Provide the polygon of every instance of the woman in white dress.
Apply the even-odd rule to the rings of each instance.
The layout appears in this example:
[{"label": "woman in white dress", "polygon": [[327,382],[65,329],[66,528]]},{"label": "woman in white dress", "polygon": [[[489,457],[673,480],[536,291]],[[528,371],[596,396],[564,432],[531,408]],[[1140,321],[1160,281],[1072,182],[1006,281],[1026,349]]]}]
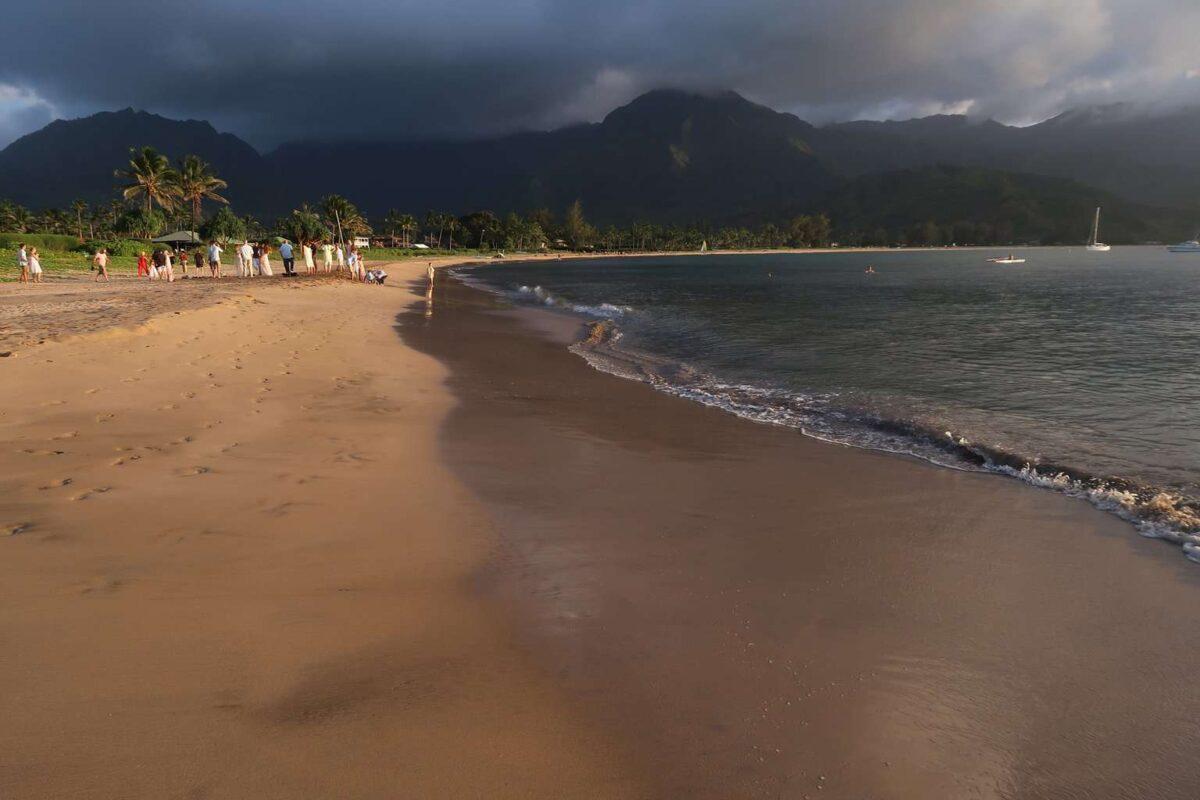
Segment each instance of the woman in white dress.
[{"label": "woman in white dress", "polygon": [[314,259],[313,247],[311,243],[304,243],[302,247],[302,253],[305,265],[309,274],[314,274],[316,270]]},{"label": "woman in white dress", "polygon": [[37,248],[32,248],[28,254],[28,268],[30,280],[35,283],[41,283],[43,272],[40,262],[40,253]]},{"label": "woman in white dress", "polygon": [[273,276],[273,272],[270,265],[269,256],[270,249],[267,245],[263,245],[261,249],[260,264],[261,274],[267,276]]},{"label": "woman in white dress", "polygon": [[324,270],[327,274],[332,272],[332,260],[333,246],[327,242],[322,244]]},{"label": "woman in white dress", "polygon": [[345,254],[342,245],[339,243],[336,248],[336,260],[338,271],[341,272],[345,266]]}]

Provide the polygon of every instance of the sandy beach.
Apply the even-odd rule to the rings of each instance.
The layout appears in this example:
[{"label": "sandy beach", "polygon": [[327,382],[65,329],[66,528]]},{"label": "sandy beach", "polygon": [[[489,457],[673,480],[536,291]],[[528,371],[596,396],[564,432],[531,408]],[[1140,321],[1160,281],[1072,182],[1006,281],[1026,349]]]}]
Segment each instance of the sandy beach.
[{"label": "sandy beach", "polygon": [[1200,701],[1190,674],[1200,635],[1189,613],[1200,584],[1193,564],[1084,503],[1005,480],[827,444],[743,420],[596,372],[566,350],[579,325],[565,316],[509,309],[440,273],[432,298],[425,293],[424,261],[391,265],[386,288],[326,280],[203,282],[151,293],[144,285],[0,287],[0,367],[8,397],[0,421],[0,796],[14,798],[473,797],[1194,798],[1200,791],[1192,744],[1200,730]]}]

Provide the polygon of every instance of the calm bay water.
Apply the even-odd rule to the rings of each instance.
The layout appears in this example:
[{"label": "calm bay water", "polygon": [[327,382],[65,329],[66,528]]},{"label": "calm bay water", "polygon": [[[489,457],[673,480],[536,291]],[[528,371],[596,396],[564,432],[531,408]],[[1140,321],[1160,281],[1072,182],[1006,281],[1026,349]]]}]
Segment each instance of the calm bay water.
[{"label": "calm bay water", "polygon": [[815,436],[866,447],[911,453],[952,467],[1001,471],[1089,498],[1133,520],[1146,535],[1163,535],[1181,543],[1190,557],[1200,558],[1200,522],[1193,499],[1200,497],[1200,255],[1172,254],[1160,248],[1114,248],[1109,254],[1053,248],[1019,251],[1026,264],[994,266],[985,259],[1003,252],[961,251],[674,257],[494,265],[471,270],[470,277],[521,302],[550,306],[613,323],[605,344],[580,350],[597,367],[655,383],[661,389],[759,420],[793,426]]}]

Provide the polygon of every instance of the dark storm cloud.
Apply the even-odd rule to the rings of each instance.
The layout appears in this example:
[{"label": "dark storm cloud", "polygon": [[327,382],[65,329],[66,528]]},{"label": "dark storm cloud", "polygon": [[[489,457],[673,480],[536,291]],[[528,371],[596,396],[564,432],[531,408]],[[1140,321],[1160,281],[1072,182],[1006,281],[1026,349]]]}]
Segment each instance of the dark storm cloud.
[{"label": "dark storm cloud", "polygon": [[747,0],[734,3],[703,0],[513,0],[509,2],[410,0],[265,0],[252,5],[238,1],[48,0],[7,9],[10,35],[0,56],[0,141],[40,124],[52,114],[74,115],[132,105],[172,116],[205,118],[263,145],[300,137],[351,138],[475,135],[594,119],[643,90],[656,87],[734,88],[761,102],[815,119],[907,116],[950,110],[1020,121],[1039,119],[1074,103],[1193,98],[1200,80],[1200,59],[1191,34],[1200,27],[1200,4],[1178,0]]}]

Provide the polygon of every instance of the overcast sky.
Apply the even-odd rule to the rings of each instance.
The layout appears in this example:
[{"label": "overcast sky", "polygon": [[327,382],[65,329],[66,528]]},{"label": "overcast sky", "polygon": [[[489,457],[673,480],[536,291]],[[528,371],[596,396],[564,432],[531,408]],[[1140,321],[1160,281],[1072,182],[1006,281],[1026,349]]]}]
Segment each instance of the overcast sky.
[{"label": "overcast sky", "polygon": [[614,107],[651,88],[735,89],[752,99],[816,122],[852,118],[904,118],[952,110],[1019,123],[1040,120],[1073,105],[1131,100],[1174,103],[1200,100],[1200,0],[492,0],[45,0],[6,5],[6,39],[0,51],[0,146],[52,119],[132,106],[179,118],[203,118],[264,148],[298,138],[410,138],[437,135],[473,136],[598,119]]}]

